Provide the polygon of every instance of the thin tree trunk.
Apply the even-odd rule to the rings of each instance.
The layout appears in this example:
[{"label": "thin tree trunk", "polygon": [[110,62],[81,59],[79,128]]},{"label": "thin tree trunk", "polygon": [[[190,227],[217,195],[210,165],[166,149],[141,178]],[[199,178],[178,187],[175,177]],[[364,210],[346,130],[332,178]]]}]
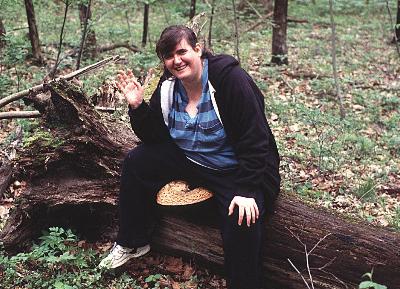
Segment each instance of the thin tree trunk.
[{"label": "thin tree trunk", "polygon": [[340,114],[342,120],[345,116],[345,111],[343,105],[341,91],[338,76],[337,70],[336,55],[336,32],[334,19],[333,10],[333,0],[329,0],[330,18],[331,22],[332,34],[331,40],[332,44],[332,65],[334,77],[335,86],[336,90],[336,94],[338,101],[340,109]]},{"label": "thin tree trunk", "polygon": [[145,4],[144,7],[144,13],[143,26],[142,43],[142,47],[145,47],[147,42],[148,33],[148,29],[149,11],[149,4]]},{"label": "thin tree trunk", "polygon": [[196,12],[196,0],[191,0],[191,4],[190,8],[189,19],[191,19],[195,16]]},{"label": "thin tree trunk", "polygon": [[27,17],[27,19],[29,27],[29,36],[31,44],[32,50],[32,54],[33,58],[37,60],[40,64],[43,60],[42,55],[41,56],[40,44],[39,35],[36,23],[35,16],[34,7],[32,1],[33,0],[23,0],[25,1],[25,5]]},{"label": "thin tree trunk", "polygon": [[397,18],[395,32],[396,38],[398,43],[399,41],[400,43],[400,0],[398,0],[397,9]]},{"label": "thin tree trunk", "polygon": [[241,11],[245,8],[246,4],[247,1],[245,0],[241,0],[237,6],[237,10]]},{"label": "thin tree trunk", "polygon": [[56,72],[59,62],[62,46],[63,39],[64,33],[64,29],[67,15],[69,6],[70,5],[69,0],[66,0],[65,4],[65,8],[63,22],[60,34],[58,51],[56,61],[52,70],[50,73],[51,78],[53,78]]},{"label": "thin tree trunk", "polygon": [[212,48],[212,28],[214,12],[215,2],[215,0],[212,0],[211,7],[210,23],[209,27],[208,40],[208,46],[211,51]]},{"label": "thin tree trunk", "polygon": [[238,23],[238,19],[237,15],[236,10],[235,0],[232,0],[232,3],[234,15],[235,35],[235,46],[237,59],[240,63],[239,43],[239,38]]},{"label": "thin tree trunk", "polygon": [[287,53],[288,55],[287,40],[287,18],[288,4],[288,0],[275,0],[274,9],[274,19],[272,46],[272,55],[271,62],[277,64],[277,65],[288,64],[288,58]]},{"label": "thin tree trunk", "polygon": [[[91,17],[91,0],[89,0],[88,6],[86,8],[86,6],[82,4],[79,6],[80,14],[81,25],[82,31],[82,35],[79,52],[78,55],[76,69],[80,69],[80,63],[82,55],[84,48],[86,37],[88,29],[88,21]],[[83,27],[82,25],[83,22]]]},{"label": "thin tree trunk", "polygon": [[393,20],[391,11],[388,0],[386,0],[386,5],[389,16],[390,24],[391,27],[393,27],[393,38],[392,42],[395,43],[397,52],[399,57],[400,57],[400,48],[398,42],[397,33],[396,29],[397,25],[393,23]]},{"label": "thin tree trunk", "polygon": [[4,47],[6,42],[5,41],[6,31],[5,27],[3,23],[3,20],[0,15],[0,49]]}]

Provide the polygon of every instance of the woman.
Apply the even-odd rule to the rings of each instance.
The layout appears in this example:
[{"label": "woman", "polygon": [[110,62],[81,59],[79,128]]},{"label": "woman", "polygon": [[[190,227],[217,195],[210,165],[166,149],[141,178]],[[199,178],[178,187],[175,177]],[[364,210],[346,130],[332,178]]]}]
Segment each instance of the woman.
[{"label": "woman", "polygon": [[279,157],[274,139],[264,115],[264,97],[251,78],[239,65],[235,58],[225,55],[215,56],[202,50],[193,31],[183,26],[170,26],[163,31],[156,47],[157,54],[164,65],[165,71],[148,105],[143,99],[144,89],[130,71],[119,73],[119,87],[129,104],[129,112],[132,128],[143,143],[131,151],[125,159],[122,172],[119,204],[120,212],[120,223],[118,236],[112,251],[99,265],[109,268],[118,267],[131,258],[140,256],[150,251],[148,231],[149,221],[157,191],[171,180],[184,180],[193,186],[202,186],[213,192],[218,209],[224,251],[227,286],[231,289],[249,289],[261,287],[261,253],[265,213],[270,210],[279,190],[280,181],[279,170]]}]

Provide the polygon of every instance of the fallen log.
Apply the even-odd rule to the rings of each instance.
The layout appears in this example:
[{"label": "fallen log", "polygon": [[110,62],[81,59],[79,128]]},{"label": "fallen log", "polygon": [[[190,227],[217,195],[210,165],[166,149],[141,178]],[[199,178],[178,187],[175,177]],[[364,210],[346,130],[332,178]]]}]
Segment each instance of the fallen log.
[{"label": "fallen log", "polygon": [[[138,143],[127,124],[97,112],[78,87],[63,80],[50,84],[51,97],[45,98],[32,98],[33,105],[43,114],[43,125],[50,129],[51,143],[39,137],[28,148],[20,152],[17,161],[21,178],[27,181],[27,189],[21,195],[0,236],[5,248],[10,251],[21,249],[40,234],[41,229],[51,226],[61,226],[73,228],[83,237],[89,240],[114,239],[116,231],[115,221],[117,196],[121,161],[128,150]],[[391,288],[400,288],[400,234],[360,222],[356,223],[344,220],[328,212],[307,205],[293,195],[283,194],[278,201],[275,214],[267,220],[264,248],[264,276],[269,288],[305,288],[302,279],[289,263],[288,258],[307,279],[308,270],[304,252],[313,249],[308,261],[309,267],[316,288],[355,288],[364,273],[374,270],[374,280]],[[218,269],[222,268],[223,256],[220,234],[212,215],[207,215],[212,201],[196,206],[162,210],[163,215],[154,233],[153,247],[160,251],[190,258]],[[199,221],[199,213],[209,216],[204,223]]]},{"label": "fallen log", "polygon": [[9,161],[5,159],[3,160],[0,159],[0,201],[2,198],[4,193],[12,182],[12,166]]}]

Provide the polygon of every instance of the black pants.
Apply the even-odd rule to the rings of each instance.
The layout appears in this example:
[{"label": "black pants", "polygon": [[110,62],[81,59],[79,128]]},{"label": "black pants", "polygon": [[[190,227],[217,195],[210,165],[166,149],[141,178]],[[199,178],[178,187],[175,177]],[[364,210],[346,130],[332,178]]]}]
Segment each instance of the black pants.
[{"label": "black pants", "polygon": [[215,171],[195,164],[187,159],[182,151],[173,142],[158,144],[143,144],[130,151],[123,164],[119,201],[120,216],[117,243],[126,247],[132,247],[141,246],[149,243],[148,230],[151,218],[154,214],[156,194],[164,185],[173,180],[183,180],[188,182],[192,187],[199,186],[205,187],[214,193],[215,199],[217,205],[224,250],[226,277],[229,289],[250,289],[261,288],[261,250],[262,246],[265,210],[264,201],[264,193],[256,192],[256,200],[260,213],[259,219],[248,228],[245,219],[240,227],[238,224],[238,211],[236,207],[233,215],[228,216],[228,207],[235,194],[234,178],[235,174],[234,170],[226,171]]}]

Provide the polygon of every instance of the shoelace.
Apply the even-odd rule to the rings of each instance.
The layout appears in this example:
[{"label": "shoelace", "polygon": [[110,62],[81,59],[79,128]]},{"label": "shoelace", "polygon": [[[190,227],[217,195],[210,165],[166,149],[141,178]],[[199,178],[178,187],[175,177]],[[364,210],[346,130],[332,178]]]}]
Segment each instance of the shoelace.
[{"label": "shoelace", "polygon": [[128,250],[124,248],[123,247],[118,245],[117,246],[116,242],[111,250],[111,253],[115,254],[114,253],[115,250],[116,255],[120,256],[126,253],[130,253],[130,250]]}]

